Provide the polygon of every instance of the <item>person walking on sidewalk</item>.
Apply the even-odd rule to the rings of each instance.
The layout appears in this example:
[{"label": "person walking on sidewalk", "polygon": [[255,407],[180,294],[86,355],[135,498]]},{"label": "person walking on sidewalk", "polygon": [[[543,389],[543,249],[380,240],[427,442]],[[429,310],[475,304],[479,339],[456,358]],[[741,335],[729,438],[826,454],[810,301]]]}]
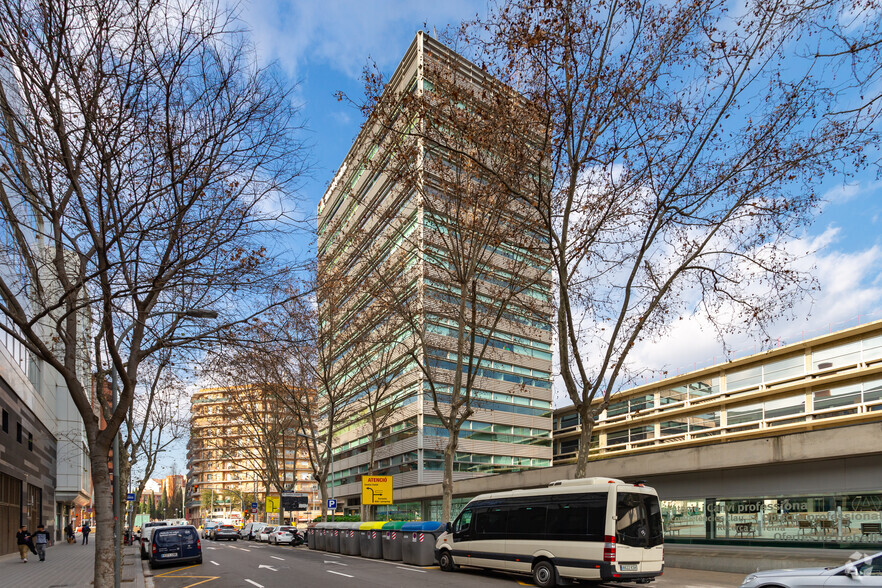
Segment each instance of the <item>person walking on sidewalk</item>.
[{"label": "person walking on sidewalk", "polygon": [[71,523],[68,523],[64,530],[65,536],[68,543],[71,544],[75,542],[75,535],[73,527]]},{"label": "person walking on sidewalk", "polygon": [[29,544],[31,538],[26,526],[22,525],[19,531],[16,535],[16,538],[21,561],[27,564],[27,554],[30,549]]},{"label": "person walking on sidewalk", "polygon": [[84,522],[82,528],[82,534],[83,538],[82,543],[84,545],[88,544],[88,537],[89,535],[91,530],[88,522]]},{"label": "person walking on sidewalk", "polygon": [[36,551],[40,561],[45,561],[45,549],[50,543],[49,533],[45,531],[44,527],[41,523],[38,527],[32,538]]}]

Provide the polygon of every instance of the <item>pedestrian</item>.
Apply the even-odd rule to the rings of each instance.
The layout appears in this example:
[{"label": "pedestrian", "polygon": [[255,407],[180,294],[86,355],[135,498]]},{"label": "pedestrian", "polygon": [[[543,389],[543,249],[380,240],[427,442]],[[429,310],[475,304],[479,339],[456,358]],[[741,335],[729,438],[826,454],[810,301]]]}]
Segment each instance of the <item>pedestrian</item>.
[{"label": "pedestrian", "polygon": [[27,554],[30,549],[29,544],[30,538],[30,534],[27,530],[27,526],[22,525],[19,531],[16,535],[16,538],[21,561],[27,564]]},{"label": "pedestrian", "polygon": [[89,534],[91,531],[88,521],[83,522],[82,530],[82,534],[83,538],[82,543],[84,545],[88,544],[88,538]]},{"label": "pedestrian", "polygon": [[75,541],[75,533],[72,525],[70,521],[64,529],[66,539],[69,544],[73,544]]},{"label": "pedestrian", "polygon": [[35,549],[40,561],[45,561],[45,549],[50,543],[50,538],[49,533],[45,530],[42,524],[38,526],[36,533],[32,537]]}]

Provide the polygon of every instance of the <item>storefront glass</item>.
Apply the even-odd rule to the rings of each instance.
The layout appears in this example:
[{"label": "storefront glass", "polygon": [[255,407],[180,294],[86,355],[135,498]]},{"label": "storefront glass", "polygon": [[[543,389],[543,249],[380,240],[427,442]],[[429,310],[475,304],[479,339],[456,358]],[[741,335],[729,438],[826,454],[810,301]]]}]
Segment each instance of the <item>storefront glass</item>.
[{"label": "storefront glass", "polygon": [[764,498],[735,498],[662,501],[662,511],[665,524],[665,537],[671,540],[701,540],[719,542],[738,540],[754,540],[768,542],[818,544],[871,544],[882,545],[882,493],[817,495]]}]

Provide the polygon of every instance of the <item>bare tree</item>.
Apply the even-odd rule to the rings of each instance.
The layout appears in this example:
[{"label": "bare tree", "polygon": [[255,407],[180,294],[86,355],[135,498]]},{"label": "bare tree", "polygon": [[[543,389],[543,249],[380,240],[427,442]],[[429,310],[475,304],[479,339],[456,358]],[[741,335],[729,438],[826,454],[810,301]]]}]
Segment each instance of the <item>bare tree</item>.
[{"label": "bare tree", "polygon": [[815,287],[811,277],[796,270],[788,241],[811,217],[819,200],[816,191],[825,175],[862,165],[862,151],[871,135],[865,109],[843,109],[838,89],[814,67],[815,50],[803,60],[795,49],[806,43],[824,43],[809,34],[814,19],[828,4],[751,1],[734,15],[723,2],[611,2],[520,0],[495,4],[489,15],[463,29],[488,69],[523,93],[532,110],[521,118],[536,138],[542,162],[535,177],[507,180],[509,171],[490,161],[474,160],[489,174],[502,180],[536,210],[550,238],[549,250],[554,270],[558,362],[565,391],[582,419],[576,476],[585,476],[594,424],[627,374],[629,353],[639,342],[661,338],[672,323],[698,312],[711,320],[720,333],[762,329],[773,319],[786,316],[793,300]]},{"label": "bare tree", "polygon": [[[253,298],[244,312],[238,302],[257,293],[272,276],[275,254],[264,249],[270,233],[283,227],[277,222],[303,165],[289,89],[267,69],[256,68],[250,47],[232,13],[218,4],[198,0],[170,3],[141,0],[84,1],[79,3],[8,0],[0,1],[0,111],[5,139],[0,146],[0,205],[9,235],[0,278],[0,308],[7,320],[0,327],[61,376],[83,420],[88,444],[98,527],[112,528],[111,491],[107,457],[113,441],[134,402],[139,364],[163,348],[195,344],[215,327],[193,319],[209,316],[196,310],[210,308],[221,313],[221,323],[258,310]],[[99,411],[105,413],[106,429],[89,400],[90,361],[101,383],[109,367],[120,376],[119,402],[115,409],[99,394]],[[109,586],[113,580],[112,533],[103,531],[96,536],[95,587]]]},{"label": "bare tree", "polygon": [[[170,365],[171,353],[167,350],[157,356],[158,363],[149,360],[142,364],[139,379],[142,383],[137,388],[132,406],[123,425],[121,449],[123,458],[122,487],[133,487],[135,495],[135,504],[140,504],[144,489],[154,472],[159,459],[171,446],[185,437],[189,431],[186,407],[187,401],[184,384]],[[127,517],[130,530],[134,527],[134,510]]]}]

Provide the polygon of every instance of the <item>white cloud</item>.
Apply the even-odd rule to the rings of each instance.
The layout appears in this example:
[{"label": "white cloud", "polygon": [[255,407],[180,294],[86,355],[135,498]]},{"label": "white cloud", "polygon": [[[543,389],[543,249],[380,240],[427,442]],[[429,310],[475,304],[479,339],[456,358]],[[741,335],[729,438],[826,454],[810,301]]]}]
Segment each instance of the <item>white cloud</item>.
[{"label": "white cloud", "polygon": [[[810,297],[806,297],[793,308],[792,315],[797,318],[791,321],[783,320],[770,326],[769,331],[778,340],[777,345],[788,344],[882,318],[882,247],[875,245],[849,252],[836,249],[838,229],[829,227],[821,234],[792,242],[791,246],[795,252],[814,251],[798,262],[799,269],[811,271],[821,289]],[[645,342],[636,347],[629,357],[633,365],[660,371],[665,370],[672,376],[719,363],[724,360],[724,350],[709,323],[699,317],[686,316],[677,322],[661,340]],[[727,343],[737,358],[764,350],[756,336],[746,333],[742,335],[727,338]]]}]

